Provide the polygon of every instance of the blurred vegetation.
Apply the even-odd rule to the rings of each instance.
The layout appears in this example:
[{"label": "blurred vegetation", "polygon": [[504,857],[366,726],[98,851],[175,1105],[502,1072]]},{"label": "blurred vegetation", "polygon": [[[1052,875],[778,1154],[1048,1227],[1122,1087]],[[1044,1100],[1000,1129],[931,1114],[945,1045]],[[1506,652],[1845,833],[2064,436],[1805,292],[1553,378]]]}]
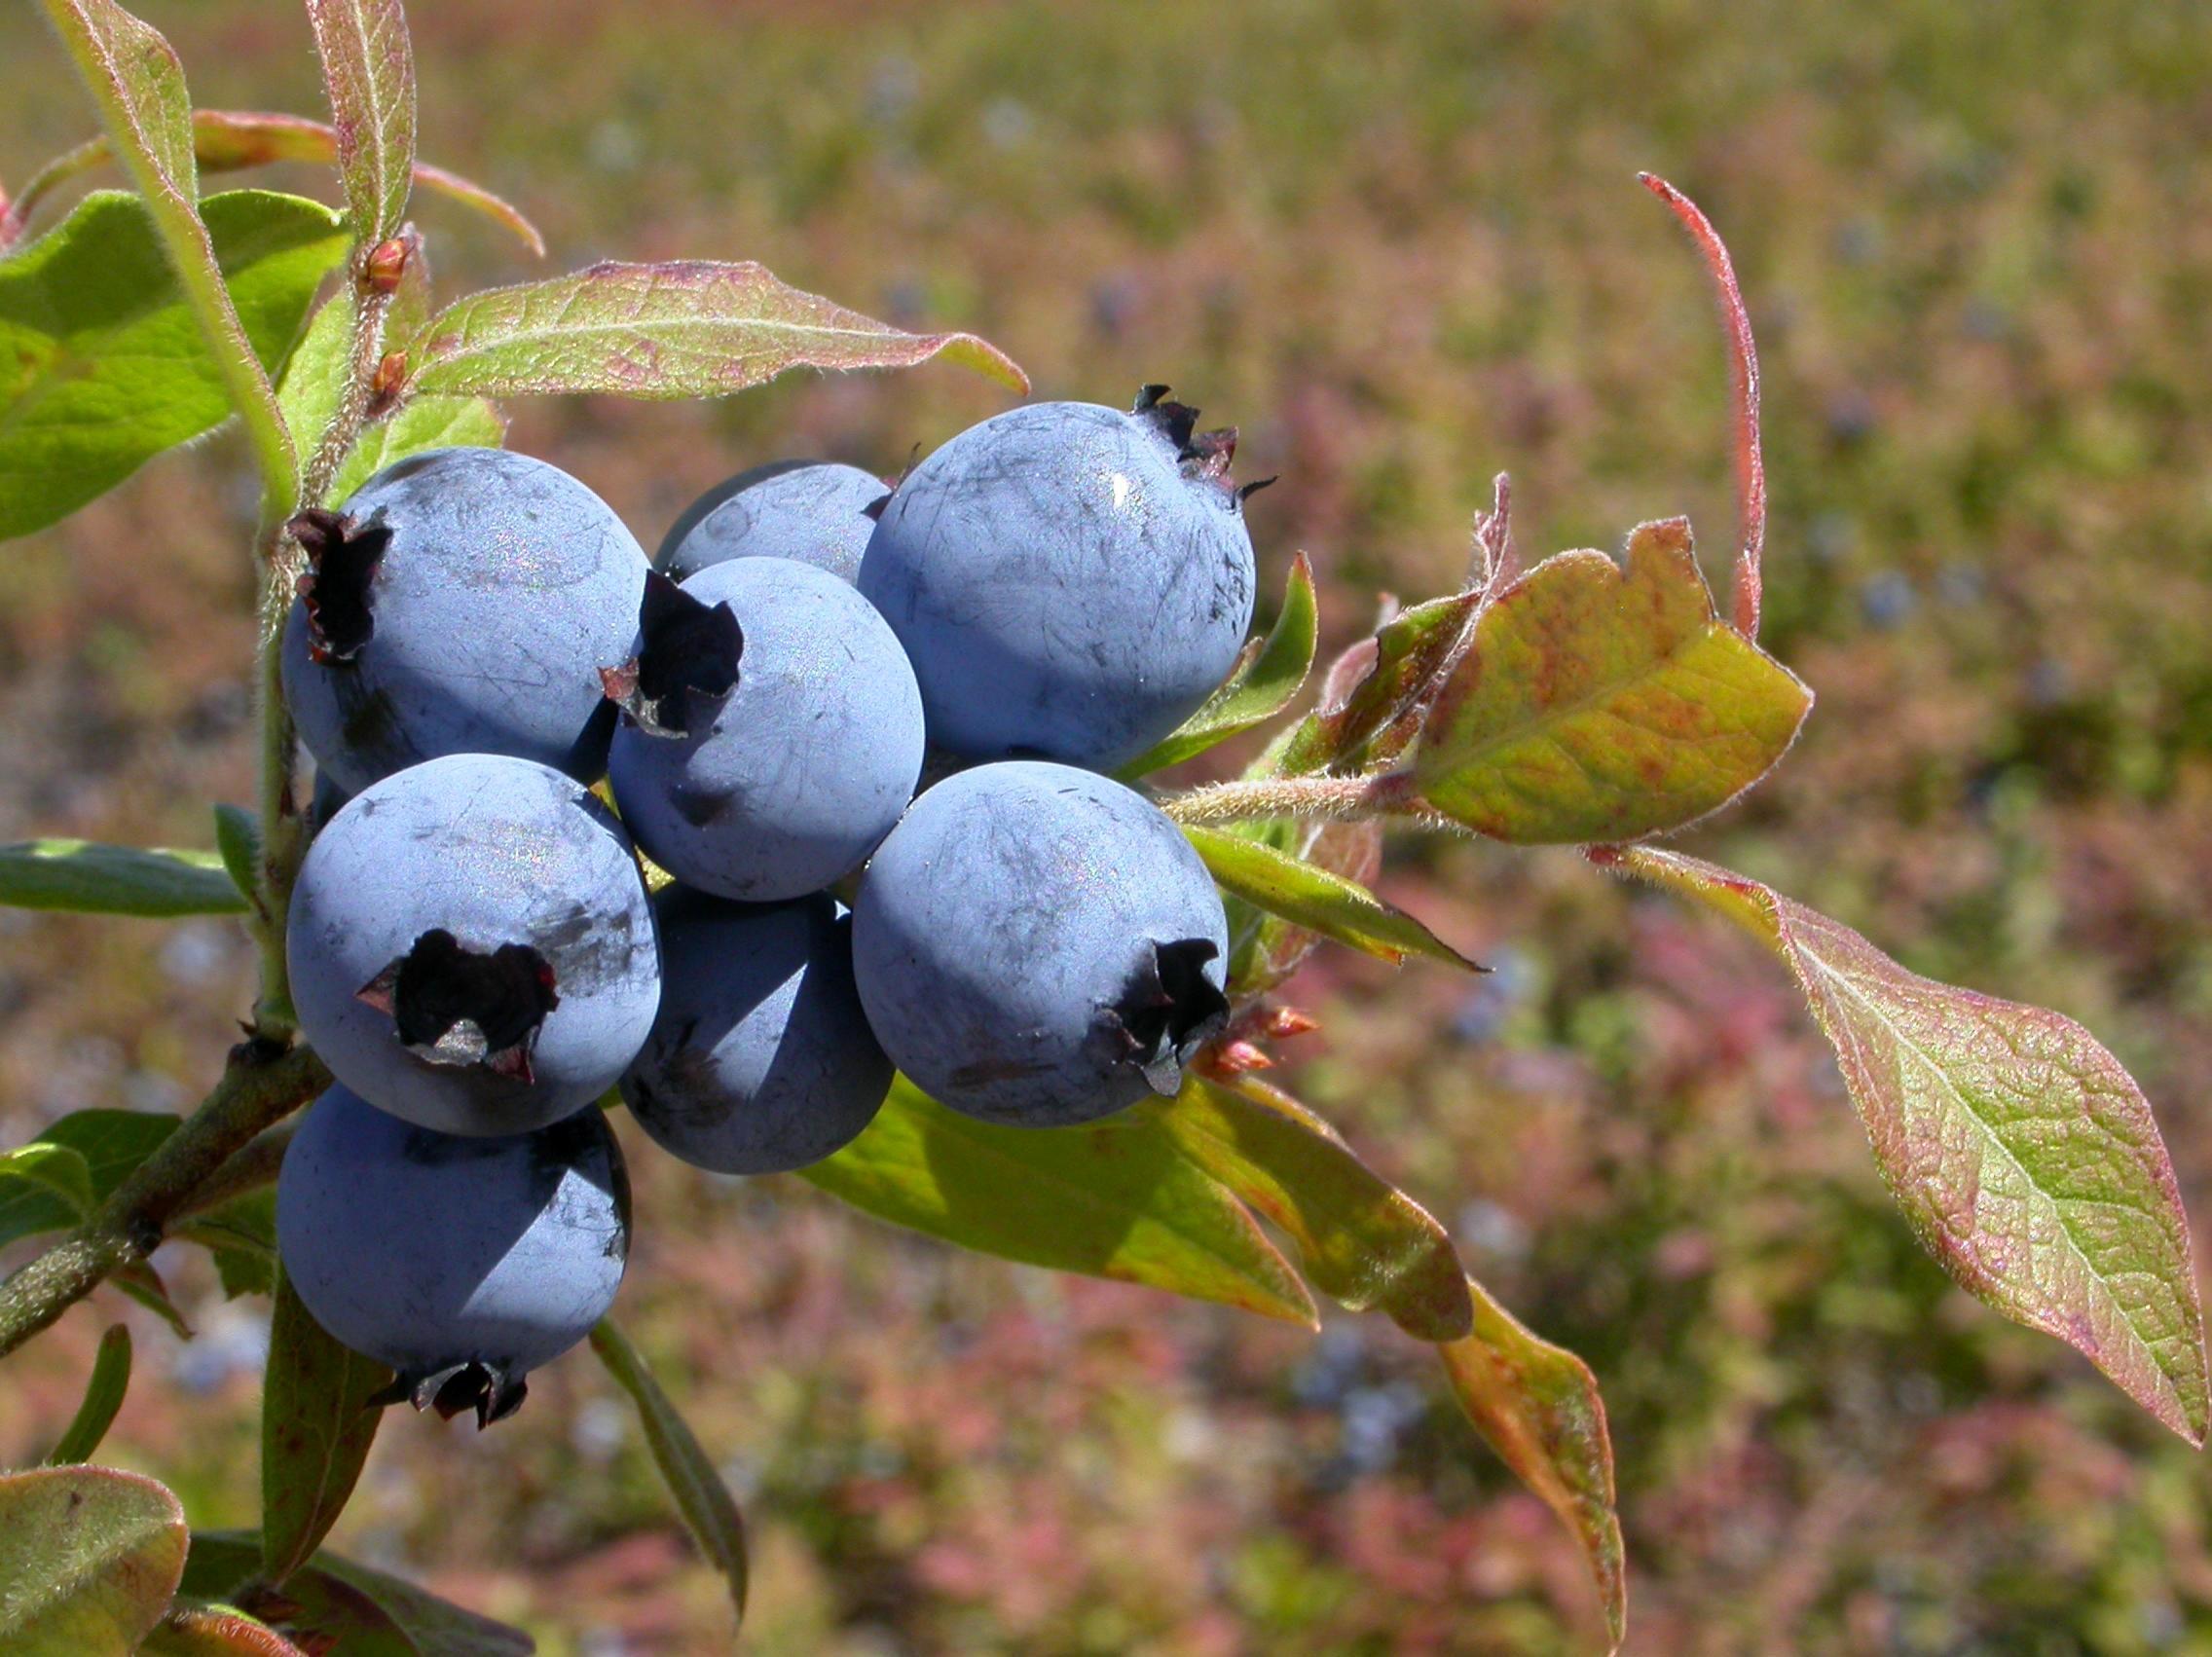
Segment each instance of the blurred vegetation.
[{"label": "blurred vegetation", "polygon": [[[1026,363],[1042,393],[1114,401],[1158,379],[1244,429],[1241,474],[1283,476],[1252,508],[1269,582],[1310,549],[1336,636],[1359,630],[1381,586],[1418,597],[1455,581],[1493,471],[1511,469],[1524,546],[1612,545],[1636,520],[1689,511],[1719,574],[1731,534],[1719,340],[1698,264],[1631,173],[1659,170],[1698,197],[1735,247],[1766,361],[1772,642],[1823,699],[1788,767],[1693,843],[1859,925],[1916,968],[2082,1016],[2146,1082],[2201,1221],[2212,1206],[2212,10],[2160,2],[1886,5],[1256,0],[1240,5],[457,0],[415,8],[427,153],[518,198],[567,264],[613,254],[759,257],[791,280],[899,320],[979,328]],[[1325,1021],[1286,1079],[1445,1219],[1499,1296],[1594,1364],[1613,1415],[1639,1652],[2134,1653],[2212,1650],[2208,1472],[2062,1348],[1999,1321],[1948,1287],[1885,1200],[1829,1058],[1767,961],[1721,930],[1550,855],[1408,841],[1394,848],[1393,895],[1499,972],[1477,983],[1324,957],[1296,987]],[[758,1652],[1543,1653],[1586,1648],[1596,1623],[1572,1550],[1452,1413],[1428,1359],[1381,1325],[1335,1319],[1318,1341],[1121,1287],[1055,1281],[885,1232],[789,1181],[715,1182],[633,1144],[642,1231],[621,1310],[748,1505]],[[225,442],[158,463],[94,511],[0,558],[0,831],[204,842],[206,799],[247,794],[245,474]],[[728,1627],[714,1574],[687,1555],[611,1387],[580,1357],[543,1375],[521,1420],[492,1433],[394,1417],[334,1545],[533,1628],[555,1655],[711,1651]],[[0,1143],[82,1105],[179,1108],[212,1075],[249,968],[228,928],[0,915]],[[890,471],[999,403],[941,368],[894,379],[793,382],[723,406],[530,406],[513,436],[606,493],[648,544],[695,491],[762,458],[820,452]],[[184,1346],[107,1293],[0,1373],[0,1463],[38,1454],[68,1417],[103,1317],[132,1320],[147,1357],[110,1451],[172,1481],[205,1523],[251,1522],[261,1302],[223,1303],[198,1263],[166,1251],[202,1338]],[[320,111],[305,22],[268,0],[146,0],[206,104]],[[92,124],[25,8],[0,14],[0,169],[16,181]],[[420,203],[446,281],[514,278],[498,234]]]}]

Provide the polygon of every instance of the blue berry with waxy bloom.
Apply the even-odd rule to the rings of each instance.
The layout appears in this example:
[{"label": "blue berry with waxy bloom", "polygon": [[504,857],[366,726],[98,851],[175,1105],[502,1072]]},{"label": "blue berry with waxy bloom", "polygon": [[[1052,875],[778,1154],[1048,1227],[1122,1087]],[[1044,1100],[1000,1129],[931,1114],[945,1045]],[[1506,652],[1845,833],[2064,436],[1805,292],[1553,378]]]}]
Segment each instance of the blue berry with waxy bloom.
[{"label": "blue berry with waxy bloom", "polygon": [[617,1081],[650,1032],[660,990],[659,951],[648,899],[626,833],[606,807],[571,777],[526,759],[475,755],[447,756],[395,774],[362,791],[320,829],[302,864],[288,914],[287,948],[293,997],[303,1032],[341,1082],[381,1108],[445,1133],[505,1134],[538,1127],[590,1104]]},{"label": "blue berry with waxy bloom", "polygon": [[1226,1024],[1224,907],[1206,867],[1175,826],[1141,795],[1102,776],[1063,765],[1019,761],[984,765],[953,775],[925,792],[871,860],[854,905],[855,980],[871,1028],[899,1069],[942,1104],[996,1123],[1045,1126],[1088,1122],[1131,1105],[1148,1092],[1175,1093],[1184,1064]]},{"label": "blue berry with waxy bloom", "polygon": [[608,505],[582,484],[546,462],[498,450],[461,447],[416,455],[381,471],[350,498],[343,513],[315,510],[295,518],[292,528],[311,563],[287,621],[283,649],[284,689],[304,743],[332,783],[351,792],[421,760],[460,753],[492,753],[537,760],[589,782],[603,772],[612,715],[603,705],[598,670],[626,650],[648,566],[642,549]]},{"label": "blue berry with waxy bloom", "polygon": [[732,1175],[791,1171],[824,1160],[856,1138],[878,1113],[893,1081],[893,1066],[870,1032],[854,984],[849,919],[826,894],[768,905],[738,904],[670,885],[654,901],[663,946],[664,993],[653,1032],[620,1086],[638,1123],[663,1148],[694,1165]]},{"label": "blue berry with waxy bloom", "polygon": [[276,1190],[276,1234],[285,1275],[315,1321],[338,1342],[395,1370],[397,1379],[376,1402],[411,1401],[448,1417],[474,1409],[481,1426],[511,1413],[523,1400],[527,1375],[579,1343],[610,1307],[623,1275],[630,1237],[630,1193],[621,1153],[600,1111],[590,1109],[531,1132],[495,1137],[447,1135],[410,1123],[335,1086],[307,1110],[284,1156]]},{"label": "blue berry with waxy bloom", "polygon": [[861,567],[858,587],[888,618],[915,666],[933,743],[968,759],[1035,755],[1106,770],[1140,754],[1182,723],[1232,670],[1254,612],[1254,557],[1241,507],[1246,495],[1228,479],[1235,431],[1196,432],[1196,410],[1165,400],[1165,387],[1148,387],[1131,413],[1069,401],[1017,407],[960,433],[905,476],[884,506]]},{"label": "blue berry with waxy bloom", "polygon": [[711,566],[738,557],[776,556],[813,565],[852,582],[890,488],[882,480],[859,468],[835,462],[786,460],[752,468],[708,491],[676,520],[654,558],[655,566],[680,582]]},{"label": "blue berry with waxy bloom", "polygon": [[623,820],[645,853],[682,883],[717,896],[756,903],[796,897],[824,888],[860,865],[898,820],[918,781],[924,751],[923,714],[912,673],[889,626],[852,587],[821,570],[786,559],[743,558],[711,567],[679,586],[656,572],[647,583],[634,658],[606,675],[608,692],[626,710],[609,755],[609,778]]}]

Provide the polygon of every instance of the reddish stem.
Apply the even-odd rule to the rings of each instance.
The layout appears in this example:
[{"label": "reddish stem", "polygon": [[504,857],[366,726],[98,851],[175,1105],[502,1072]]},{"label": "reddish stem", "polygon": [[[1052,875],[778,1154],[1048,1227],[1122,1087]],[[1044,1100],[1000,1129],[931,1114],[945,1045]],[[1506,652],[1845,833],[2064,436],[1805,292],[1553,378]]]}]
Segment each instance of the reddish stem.
[{"label": "reddish stem", "polygon": [[1640,181],[1670,207],[1691,236],[1705,259],[1717,289],[1728,333],[1734,412],[1734,448],[1743,542],[1736,568],[1734,599],[1735,627],[1748,638],[1757,638],[1762,593],[1761,566],[1766,519],[1766,485],[1759,428],[1760,373],[1751,328],[1728,250],[1703,210],[1670,183],[1651,173],[1639,173]]}]

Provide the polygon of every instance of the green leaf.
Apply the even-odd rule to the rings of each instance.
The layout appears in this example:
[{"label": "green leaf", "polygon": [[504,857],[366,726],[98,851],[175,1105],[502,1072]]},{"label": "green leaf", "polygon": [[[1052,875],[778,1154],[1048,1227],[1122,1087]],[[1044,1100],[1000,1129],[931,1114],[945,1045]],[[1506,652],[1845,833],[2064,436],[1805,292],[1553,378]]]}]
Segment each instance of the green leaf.
[{"label": "green leaf", "polygon": [[[247,1596],[245,1609],[262,1613],[304,1648],[332,1651],[334,1657],[529,1657],[535,1642],[520,1631],[461,1609],[401,1580],[324,1552],[293,1573],[269,1607]],[[253,1581],[262,1562],[258,1537],[250,1531],[198,1531],[193,1533],[182,1584],[183,1592],[203,1600],[227,1600]]]},{"label": "green leaf", "polygon": [[[1382,826],[1374,821],[1308,823],[1278,821],[1235,824],[1217,831],[1244,839],[1362,887],[1382,868]],[[1321,940],[1318,935],[1253,904],[1232,892],[1225,896],[1231,939],[1229,979],[1235,998],[1245,1001],[1287,981]]]},{"label": "green leaf", "polygon": [[[69,1114],[51,1124],[30,1143],[66,1147],[84,1160],[90,1182],[92,1207],[101,1202],[178,1126],[180,1119],[172,1114],[95,1109]],[[42,1232],[65,1229],[77,1224],[82,1212],[46,1184],[20,1177],[0,1165],[0,1246]]]},{"label": "green leaf", "polygon": [[90,1168],[82,1154],[67,1146],[35,1141],[0,1156],[0,1179],[22,1180],[57,1197],[68,1207],[74,1220],[81,1220],[91,1212],[92,1202]]},{"label": "green leaf", "polygon": [[226,1298],[235,1299],[246,1294],[275,1294],[276,1288],[275,1191],[272,1187],[240,1194],[205,1211],[194,1214],[172,1225],[171,1235],[206,1247],[212,1255]]},{"label": "green leaf", "polygon": [[174,1495],[152,1479],[108,1468],[69,1466],[0,1475],[0,1647],[15,1657],[104,1657],[130,1652],[160,1619],[175,1591],[187,1549],[183,1512]]},{"label": "green leaf", "polygon": [[1359,883],[1254,838],[1196,825],[1182,825],[1183,831],[1217,881],[1227,891],[1259,908],[1395,965],[1413,953],[1468,971],[1483,970],[1436,938],[1420,922],[1380,900]]},{"label": "green leaf", "polygon": [[[190,102],[177,56],[160,34],[109,0],[43,0],[45,10],[99,107],[107,133],[132,181],[172,270],[230,409],[240,416],[261,478],[262,513],[268,522],[288,515],[297,497],[298,457],[278,413],[259,341],[230,289],[209,218],[198,197]],[[310,295],[297,296],[302,312]]]},{"label": "green leaf", "polygon": [[383,1411],[367,1401],[391,1381],[391,1370],[350,1350],[325,1333],[279,1273],[272,1320],[262,1417],[263,1569],[267,1582],[279,1587],[314,1554],[350,1496],[381,1422]]},{"label": "green leaf", "polygon": [[442,447],[502,447],[508,423],[497,406],[484,397],[424,396],[405,401],[393,415],[367,425],[335,477],[329,498],[333,506],[340,505],[375,473],[412,455]]},{"label": "green leaf", "polygon": [[368,247],[395,235],[404,218],[411,188],[416,131],[417,95],[408,31],[400,0],[308,0],[307,6],[332,111],[336,150],[355,240]]},{"label": "green leaf", "polygon": [[651,265],[604,263],[567,276],[478,293],[446,308],[407,349],[412,391],[496,397],[550,393],[598,392],[660,399],[726,395],[799,367],[838,370],[913,366],[940,354],[1024,392],[1028,380],[1005,353],[971,334],[911,335],[784,284],[759,265],[689,261]]},{"label": "green leaf", "polygon": [[1158,1120],[1124,1116],[1076,1128],[1018,1128],[983,1123],[938,1105],[902,1077],[870,1128],[838,1155],[801,1170],[801,1177],[867,1213],[971,1249],[1051,1269],[1141,1283],[1314,1327],[1315,1310],[1298,1276],[1234,1194],[1187,1160]]},{"label": "green leaf", "polygon": [[277,387],[278,404],[287,427],[303,447],[313,447],[338,413],[350,366],[350,333],[353,302],[342,291],[317,307],[287,360]]},{"label": "green leaf", "polygon": [[1465,1273],[1442,1226],[1414,1200],[1370,1170],[1330,1125],[1287,1094],[1246,1076],[1230,1085],[1193,1076],[1173,1102],[1149,1102],[1141,1108],[1157,1115],[1187,1157],[1293,1237],[1309,1282],[1350,1310],[1382,1309],[1412,1336],[1432,1343],[1460,1339],[1474,1327]]},{"label": "green leaf", "polygon": [[2116,1059],[2083,1026],[2057,1013],[1945,985],[1909,973],[1850,929],[1762,885],[1710,864],[1653,848],[1604,851],[1597,861],[1702,900],[1765,942],[1789,969],[1835,1051],[1884,1179],[1922,1243],[1958,1283],[2005,1316],[2072,1344],[2150,1414],[2194,1446],[2207,1436],[2208,1395],[2202,1314],[2176,1176],[2144,1094]]},{"label": "green leaf", "polygon": [[[60,225],[0,263],[0,539],[28,533],[56,521],[123,480],[151,457],[211,429],[233,411],[223,383],[138,198],[113,191],[89,196]],[[263,364],[279,363],[295,338],[319,279],[344,256],[346,242],[336,215],[319,203],[273,193],[242,191],[212,197],[201,204],[213,250],[249,343]]]},{"label": "green leaf", "polygon": [[217,853],[133,848],[75,840],[50,839],[0,846],[0,904],[18,907],[164,918],[187,915],[236,913],[246,906]]},{"label": "green leaf", "polygon": [[699,1547],[724,1577],[740,1625],[744,1616],[749,1587],[745,1528],[736,1503],[688,1426],[657,1383],[635,1347],[612,1322],[605,1319],[591,1332],[591,1346],[617,1383],[633,1398],[652,1458]]},{"label": "green leaf", "polygon": [[[1451,656],[1479,602],[1478,594],[1467,592],[1435,599],[1404,610],[1380,629],[1362,654],[1372,653],[1373,660],[1340,702],[1322,707],[1296,725],[1258,768],[1284,775],[1305,775],[1324,768],[1359,771],[1370,756],[1363,750],[1380,735],[1407,718]],[[1385,761],[1397,756],[1393,750],[1372,756]],[[1354,666],[1357,656],[1339,666]]]},{"label": "green leaf", "polygon": [[1317,644],[1317,608],[1309,562],[1302,551],[1294,561],[1283,605],[1264,643],[1247,645],[1233,675],[1180,728],[1120,772],[1124,778],[1138,778],[1189,759],[1277,716],[1296,697],[1309,671]]},{"label": "green leaf", "polygon": [[233,804],[217,803],[213,808],[217,855],[225,871],[241,899],[249,905],[256,902],[261,855],[261,838],[258,821],[252,813]]},{"label": "green leaf", "polygon": [[302,1649],[269,1627],[232,1607],[198,1602],[174,1603],[139,1649],[135,1657],[308,1657]]},{"label": "green leaf", "polygon": [[1610,1639],[1608,1652],[1618,1649],[1625,1636],[1627,1604],[1623,1540],[1616,1506],[1613,1461],[1604,1411],[1593,1375],[1578,1357],[1532,1335],[1472,1279],[1467,1284],[1475,1314],[1472,1334],[1439,1347],[1456,1398],[1478,1431],[1522,1481],[1555,1512],[1581,1548],[1600,1594]]},{"label": "green leaf", "polygon": [[1812,693],[1786,669],[1718,619],[1694,557],[1686,520],[1641,525],[1628,539],[1625,570],[1601,552],[1568,552],[1548,560],[1492,601],[1475,624],[1474,638],[1424,719],[1412,766],[1418,789],[1428,804],[1478,832],[1523,844],[1626,839],[1680,828],[1727,803],[1766,774],[1791,744],[1812,704]]},{"label": "green leaf", "polygon": [[132,1346],[128,1327],[117,1323],[106,1330],[99,1342],[84,1398],[69,1426],[46,1459],[51,1466],[88,1462],[105,1437],[127,1394],[131,1368]]}]

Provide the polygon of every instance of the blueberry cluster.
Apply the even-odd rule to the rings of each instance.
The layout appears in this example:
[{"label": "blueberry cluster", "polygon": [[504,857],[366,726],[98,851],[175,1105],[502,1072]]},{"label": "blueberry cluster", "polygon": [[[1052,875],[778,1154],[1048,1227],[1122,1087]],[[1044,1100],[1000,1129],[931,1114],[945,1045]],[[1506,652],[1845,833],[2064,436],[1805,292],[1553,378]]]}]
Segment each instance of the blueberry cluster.
[{"label": "blueberry cluster", "polygon": [[[1194,412],[1148,387],[1130,413],[1072,402],[1023,406],[963,432],[891,488],[851,466],[785,461],[737,475],[687,509],[650,562],[604,500],[552,465],[503,451],[456,448],[410,457],[294,529],[309,559],[283,643],[286,697],[318,769],[317,829],[293,892],[287,941],[299,1024],[338,1080],[300,1126],[278,1182],[278,1240],[295,1290],[330,1333],[397,1371],[393,1396],[496,1419],[520,1402],[526,1372],[577,1343],[612,1303],[629,1246],[630,1201],[620,1152],[594,1103],[615,1087],[654,1141],[695,1165],[736,1175],[796,1169],[833,1154],[867,1127],[901,1070],[944,1105],[1001,1124],[1082,1123],[1178,1086],[1182,1067],[1226,1020],[1226,916],[1208,872],[1176,828],[1140,794],[1101,774],[1167,736],[1232,670],[1252,617],[1254,556],[1228,467],[1235,432],[1197,432]],[[670,878],[651,892],[639,854]]]}]

